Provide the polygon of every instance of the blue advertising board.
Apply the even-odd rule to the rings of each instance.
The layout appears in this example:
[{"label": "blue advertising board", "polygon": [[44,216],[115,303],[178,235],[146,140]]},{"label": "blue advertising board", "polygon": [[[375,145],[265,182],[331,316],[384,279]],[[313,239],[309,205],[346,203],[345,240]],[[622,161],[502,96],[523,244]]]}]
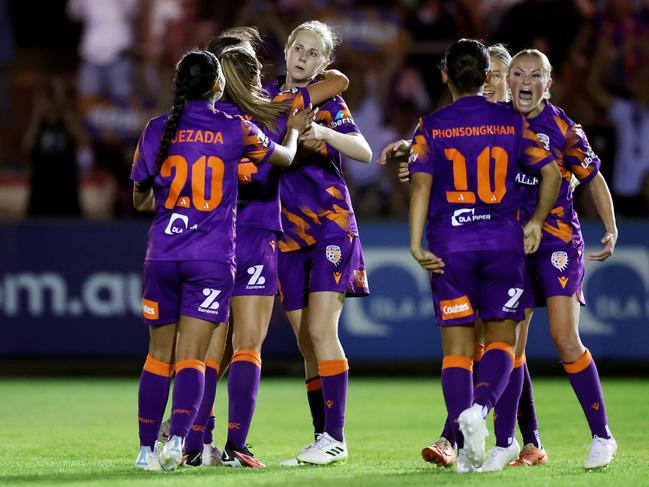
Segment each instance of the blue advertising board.
[{"label": "blue advertising board", "polygon": [[[146,242],[147,223],[142,222],[98,223],[75,222],[0,223],[0,357],[142,357],[147,351],[147,330],[141,319],[141,270]],[[370,361],[420,361],[441,357],[441,349],[438,330],[434,323],[431,295],[427,275],[410,256],[408,248],[408,227],[402,223],[367,223],[360,226],[371,294],[368,298],[351,298],[346,301],[341,321],[341,340],[350,359]],[[598,358],[622,360],[649,360],[649,222],[620,224],[620,240],[615,254],[609,261],[588,263],[584,285],[588,306],[582,308],[580,327],[584,342]],[[297,351],[292,333],[280,309],[276,309],[264,352],[265,358],[297,356]],[[543,309],[536,311],[530,332],[527,355],[532,359],[555,360],[556,354],[549,335],[545,313]],[[602,232],[600,225],[585,224],[584,233],[589,249],[596,249]]]}]

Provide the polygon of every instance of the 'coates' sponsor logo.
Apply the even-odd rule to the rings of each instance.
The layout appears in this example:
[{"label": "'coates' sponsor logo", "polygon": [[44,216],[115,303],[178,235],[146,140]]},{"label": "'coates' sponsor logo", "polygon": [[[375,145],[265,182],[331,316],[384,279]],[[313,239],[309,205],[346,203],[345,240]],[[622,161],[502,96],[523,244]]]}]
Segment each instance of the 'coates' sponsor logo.
[{"label": "'coates' sponsor logo", "polygon": [[473,310],[470,302],[467,296],[462,296],[455,299],[440,301],[440,307],[443,320],[448,320],[466,317],[473,314]]},{"label": "'coates' sponsor logo", "polygon": [[148,299],[143,299],[142,304],[143,315],[147,319],[153,320],[157,320],[159,316],[158,303],[154,301],[146,300]]}]

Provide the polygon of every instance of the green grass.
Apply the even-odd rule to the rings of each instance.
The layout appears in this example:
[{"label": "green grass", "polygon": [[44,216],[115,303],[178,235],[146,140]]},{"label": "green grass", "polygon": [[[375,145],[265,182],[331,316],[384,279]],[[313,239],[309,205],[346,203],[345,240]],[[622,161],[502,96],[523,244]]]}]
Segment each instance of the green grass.
[{"label": "green grass", "polygon": [[[536,398],[542,435],[550,460],[549,466],[524,469],[508,469],[502,473],[458,476],[454,471],[435,468],[420,459],[420,449],[438,436],[445,414],[438,381],[399,379],[352,379],[349,393],[346,432],[351,458],[343,465],[289,469],[274,466],[280,460],[295,454],[310,438],[310,425],[303,384],[299,379],[270,379],[262,381],[258,406],[249,441],[258,457],[270,466],[266,470],[184,469],[164,474],[135,471],[132,466],[137,448],[136,398],[137,385],[135,380],[68,379],[64,380],[0,380],[0,485],[49,485],[138,486],[142,485],[215,486],[263,485],[318,486],[402,486],[470,484],[484,486],[515,482],[519,485],[568,485],[572,487],[610,485],[648,485],[649,444],[645,439],[649,426],[649,381],[614,379],[604,380],[610,424],[620,445],[616,461],[607,470],[587,473],[581,467],[589,445],[588,427],[566,379],[535,380]],[[225,436],[225,390],[222,386],[217,394],[217,427],[214,440],[220,444]]]}]

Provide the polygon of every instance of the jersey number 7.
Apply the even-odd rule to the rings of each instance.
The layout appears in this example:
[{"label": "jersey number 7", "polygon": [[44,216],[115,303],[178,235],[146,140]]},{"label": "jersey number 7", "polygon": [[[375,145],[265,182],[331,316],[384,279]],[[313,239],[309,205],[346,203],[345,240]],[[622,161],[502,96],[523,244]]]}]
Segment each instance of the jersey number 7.
[{"label": "jersey number 7", "polygon": [[[506,192],[506,179],[508,167],[508,155],[505,149],[498,146],[488,147],[481,151],[477,158],[477,194],[481,201],[487,204],[499,204]],[[446,191],[446,198],[449,203],[476,203],[476,192],[468,190],[467,163],[465,156],[458,150],[453,148],[444,149],[445,158],[453,163],[453,179],[455,191]],[[494,177],[492,189],[491,172],[491,163],[493,159],[495,167],[493,171]]]},{"label": "jersey number 7", "polygon": [[[208,212],[218,207],[222,199],[222,188],[224,173],[224,161],[217,156],[202,156],[191,165],[192,177],[192,193],[191,202],[195,209]],[[187,180],[189,164],[183,156],[173,155],[168,157],[162,165],[160,173],[162,177],[170,177],[172,168],[175,170],[169,193],[164,205],[168,210],[177,207],[189,208],[190,204],[189,198],[179,196]],[[211,170],[211,179],[206,182],[206,174],[208,166]],[[207,183],[210,185],[209,199],[205,199]]]}]

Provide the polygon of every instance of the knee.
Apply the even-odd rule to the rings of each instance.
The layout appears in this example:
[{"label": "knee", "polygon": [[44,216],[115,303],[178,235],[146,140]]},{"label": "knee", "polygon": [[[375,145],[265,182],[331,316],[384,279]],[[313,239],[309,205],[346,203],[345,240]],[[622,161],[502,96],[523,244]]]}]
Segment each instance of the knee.
[{"label": "knee", "polygon": [[314,345],[310,336],[306,336],[303,332],[300,337],[298,337],[297,343],[300,351],[303,357],[307,360],[311,359],[315,357]]},{"label": "knee", "polygon": [[337,335],[335,331],[332,327],[322,326],[313,327],[310,332],[310,336],[312,344],[313,350],[319,350],[323,348],[327,347],[337,340]]},{"label": "knee", "polygon": [[233,347],[235,353],[242,350],[253,350],[260,353],[266,334],[260,330],[256,330],[252,333],[247,333],[244,335],[237,336],[235,339],[233,336]]},{"label": "knee", "polygon": [[562,333],[554,335],[552,337],[560,359],[565,362],[572,362],[578,359],[584,353],[584,348],[578,336],[571,334],[560,334]]}]

